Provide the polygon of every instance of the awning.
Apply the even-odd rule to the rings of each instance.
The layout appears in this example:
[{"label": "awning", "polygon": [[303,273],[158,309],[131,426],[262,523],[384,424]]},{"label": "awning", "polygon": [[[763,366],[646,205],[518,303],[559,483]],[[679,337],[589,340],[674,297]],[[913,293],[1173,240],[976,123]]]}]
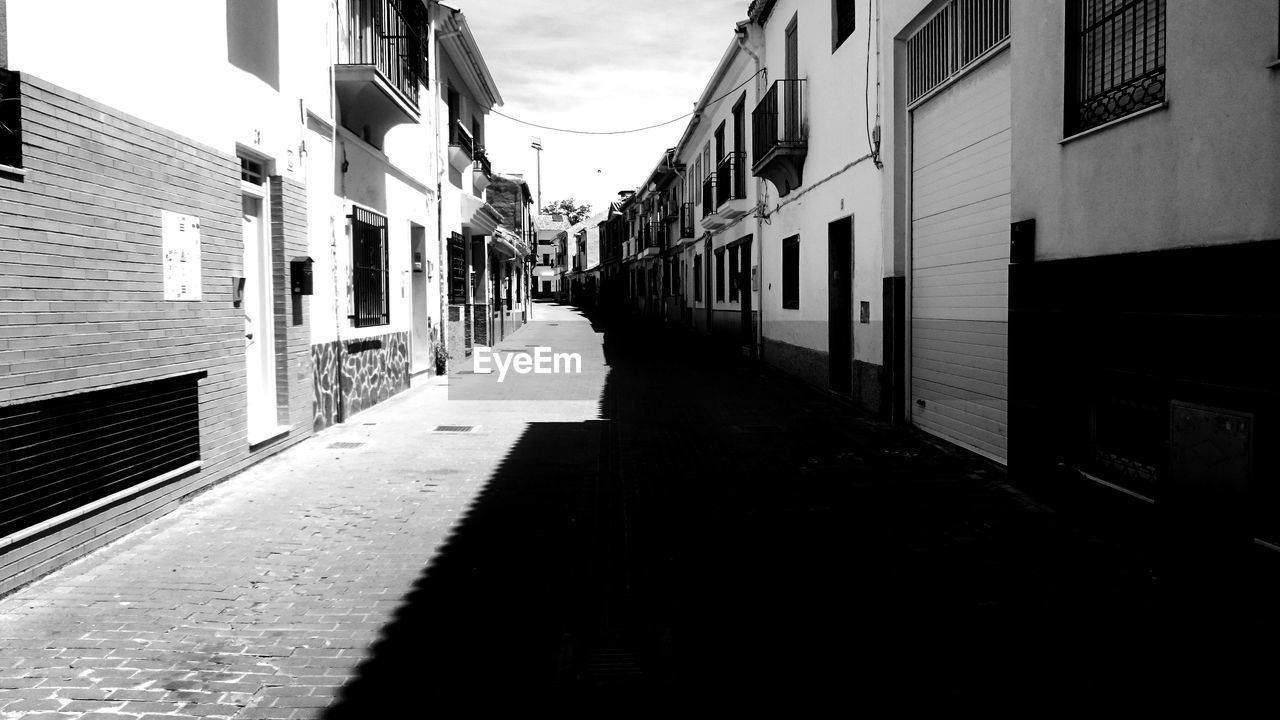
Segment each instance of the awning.
[{"label": "awning", "polygon": [[501,214],[491,206],[481,199],[469,194],[462,194],[462,224],[464,229],[475,235],[490,235],[495,231],[502,219]]}]

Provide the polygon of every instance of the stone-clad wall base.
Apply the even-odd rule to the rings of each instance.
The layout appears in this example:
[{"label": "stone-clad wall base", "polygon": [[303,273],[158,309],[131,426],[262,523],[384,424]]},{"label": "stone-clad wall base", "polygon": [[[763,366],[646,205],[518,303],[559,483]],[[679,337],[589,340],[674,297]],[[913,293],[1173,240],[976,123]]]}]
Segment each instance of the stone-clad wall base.
[{"label": "stone-clad wall base", "polygon": [[319,430],[346,419],[409,388],[411,372],[408,332],[399,332],[370,338],[313,345],[315,429]]}]

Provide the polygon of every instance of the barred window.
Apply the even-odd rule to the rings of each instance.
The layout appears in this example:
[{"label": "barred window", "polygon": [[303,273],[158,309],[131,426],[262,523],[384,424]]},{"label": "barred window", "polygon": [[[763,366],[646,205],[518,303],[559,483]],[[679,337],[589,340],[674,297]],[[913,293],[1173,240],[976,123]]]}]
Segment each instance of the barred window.
[{"label": "barred window", "polygon": [[783,271],[782,284],[782,304],[784,309],[798,309],[800,298],[799,277],[800,255],[800,237],[796,235],[784,240],[782,250],[782,267]]},{"label": "barred window", "polygon": [[1165,99],[1166,0],[1068,0],[1067,78],[1064,131],[1067,135],[1078,133],[1162,103]]},{"label": "barred window", "polygon": [[19,86],[20,85],[19,73],[0,68],[0,165],[21,169],[23,160],[22,156],[21,109]]},{"label": "barred window", "polygon": [[450,236],[447,248],[449,295],[449,303],[456,305],[462,305],[467,303],[467,274],[464,238],[460,233],[452,232]]},{"label": "barred window", "polygon": [[351,216],[352,228],[352,260],[353,312],[351,318],[356,328],[389,324],[389,314],[387,226],[385,217],[361,208],[355,208]]}]

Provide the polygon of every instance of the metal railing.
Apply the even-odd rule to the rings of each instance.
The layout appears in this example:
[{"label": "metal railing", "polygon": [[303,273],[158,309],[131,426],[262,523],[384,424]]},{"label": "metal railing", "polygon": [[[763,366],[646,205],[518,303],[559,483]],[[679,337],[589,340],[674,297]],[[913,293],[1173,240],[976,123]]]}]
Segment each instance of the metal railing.
[{"label": "metal railing", "polygon": [[1067,134],[1078,133],[1163,102],[1165,98],[1165,53],[1166,39],[1165,0],[1075,0],[1067,5],[1069,29],[1067,66],[1068,98],[1065,121]]},{"label": "metal railing", "polygon": [[469,159],[474,159],[475,155],[475,147],[474,140],[470,132],[460,120],[453,123],[450,127],[450,145],[460,147]]},{"label": "metal railing", "polygon": [[681,205],[680,218],[680,238],[691,238],[695,237],[694,213],[694,203],[690,202],[686,202]]},{"label": "metal railing", "polygon": [[702,217],[707,217],[715,211],[717,205],[715,197],[716,187],[716,174],[713,170],[703,181],[702,196]]},{"label": "metal railing", "polygon": [[649,231],[645,248],[656,248],[661,250],[663,246],[665,237],[665,224],[660,221],[654,221],[649,224]]},{"label": "metal railing", "polygon": [[803,95],[806,81],[802,79],[781,79],[775,81],[752,112],[753,134],[753,156],[757,165],[772,151],[779,148],[801,148],[807,145],[805,134],[804,99]]},{"label": "metal railing", "polygon": [[946,4],[908,39],[906,44],[907,64],[907,103],[916,102],[993,48],[997,47],[1009,37],[1008,0],[953,0]]},{"label": "metal railing", "polygon": [[745,151],[736,151],[727,154],[720,161],[716,168],[717,208],[730,200],[741,199],[745,198],[745,178],[743,165],[745,158]]},{"label": "metal railing", "polygon": [[473,158],[475,162],[475,171],[482,173],[487,179],[492,179],[492,170],[491,163],[483,146],[475,145]]},{"label": "metal railing", "polygon": [[348,13],[347,20],[348,55],[346,64],[375,66],[388,82],[416,105],[419,97],[419,85],[426,76],[426,49],[424,43],[426,19],[422,4],[416,0],[347,0]]}]

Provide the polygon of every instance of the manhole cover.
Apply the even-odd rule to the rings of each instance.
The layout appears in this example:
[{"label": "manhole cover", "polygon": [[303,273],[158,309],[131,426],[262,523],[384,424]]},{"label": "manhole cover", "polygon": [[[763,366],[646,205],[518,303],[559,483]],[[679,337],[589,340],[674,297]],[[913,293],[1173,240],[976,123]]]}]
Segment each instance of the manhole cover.
[{"label": "manhole cover", "polygon": [[466,433],[473,432],[476,426],[468,425],[441,425],[434,428],[433,432],[440,433]]},{"label": "manhole cover", "polygon": [[361,447],[365,444],[362,442],[334,442],[329,445],[328,448],[333,449],[352,449]]}]

